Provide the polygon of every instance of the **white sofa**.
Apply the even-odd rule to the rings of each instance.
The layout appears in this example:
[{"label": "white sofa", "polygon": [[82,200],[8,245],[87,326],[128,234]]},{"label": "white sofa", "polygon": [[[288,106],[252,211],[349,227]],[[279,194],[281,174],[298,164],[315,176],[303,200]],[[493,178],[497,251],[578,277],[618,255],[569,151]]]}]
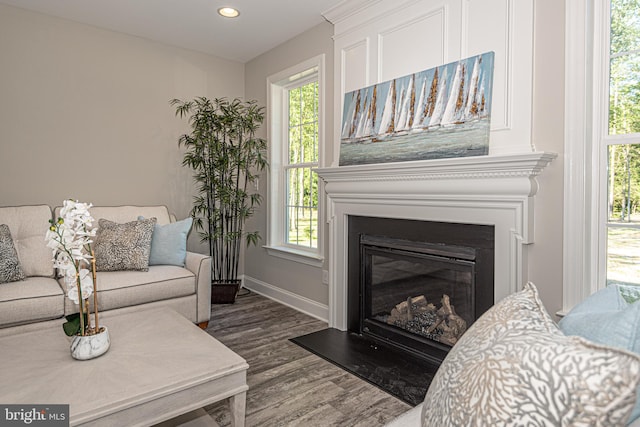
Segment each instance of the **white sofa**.
[{"label": "white sofa", "polygon": [[[0,224],[7,224],[23,271],[26,276],[25,280],[0,284],[0,334],[13,327],[29,328],[41,322],[54,320],[78,311],[77,306],[64,294],[64,284],[56,280],[51,249],[45,245],[45,233],[59,208],[53,210],[47,205],[0,207]],[[117,271],[97,272],[97,283],[100,312],[112,314],[144,308],[161,307],[172,308],[193,322],[205,328],[210,318],[211,310],[211,260],[209,256],[187,252],[185,267],[170,265],[154,265],[149,267],[149,271]],[[146,218],[157,217],[157,224],[162,225],[176,221],[165,206],[119,206],[115,207],[92,207],[90,211],[97,223],[102,218],[119,223],[137,220],[140,215]]]}]

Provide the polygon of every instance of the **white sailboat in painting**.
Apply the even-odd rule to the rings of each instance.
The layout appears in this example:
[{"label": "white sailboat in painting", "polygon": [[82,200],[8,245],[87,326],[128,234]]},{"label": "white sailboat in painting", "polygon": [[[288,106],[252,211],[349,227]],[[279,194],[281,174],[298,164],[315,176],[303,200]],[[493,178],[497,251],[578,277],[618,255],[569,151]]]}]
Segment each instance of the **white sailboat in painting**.
[{"label": "white sailboat in painting", "polygon": [[421,122],[422,126],[427,130],[434,113],[438,95],[439,81],[439,77],[438,68],[436,68],[431,82],[430,87],[428,98],[426,100],[425,110],[422,117]]},{"label": "white sailboat in painting", "polygon": [[458,62],[451,86],[451,91],[450,91],[446,107],[444,111],[440,125],[443,126],[449,126],[463,122],[462,121],[462,111],[464,91],[465,68],[464,63]]},{"label": "white sailboat in painting", "polygon": [[365,107],[366,115],[363,120],[362,125],[356,137],[360,140],[371,138],[374,134],[374,130],[376,119],[377,86],[373,86],[372,96],[365,98]]},{"label": "white sailboat in painting", "polygon": [[353,119],[350,123],[348,130],[347,135],[342,138],[347,141],[352,140],[356,133],[358,125],[360,119],[360,115],[361,91],[357,91],[355,99],[353,101],[354,107]]},{"label": "white sailboat in painting", "polygon": [[368,110],[367,105],[367,95],[365,91],[363,102],[360,110],[361,112],[358,118],[357,124],[355,130],[355,132],[352,137],[356,140],[360,139],[363,134],[367,117],[366,115]]},{"label": "white sailboat in painting", "polygon": [[482,56],[477,56],[473,65],[473,70],[469,85],[469,94],[467,98],[467,103],[464,112],[464,118],[465,122],[469,122],[477,120],[483,117],[484,91],[484,76],[479,85],[480,73],[480,67],[482,63]]},{"label": "white sailboat in painting", "polygon": [[476,102],[478,106],[478,116],[482,118],[483,117],[487,117],[488,115],[488,111],[486,107],[485,86],[485,79],[483,75],[481,86],[480,84],[480,89],[476,98],[477,98]]},{"label": "white sailboat in painting", "polygon": [[395,130],[396,133],[405,132],[410,128],[413,117],[413,111],[415,104],[415,75],[411,75],[409,79],[406,91],[403,90],[401,98],[401,105],[398,119],[396,123]]},{"label": "white sailboat in painting", "polygon": [[346,122],[342,129],[341,140],[345,142],[360,142],[372,139],[376,135],[377,117],[377,84],[371,88],[363,89],[353,93],[357,94],[345,106],[347,109],[346,118],[352,117],[350,124]]},{"label": "white sailboat in painting", "polygon": [[350,92],[350,98],[346,99],[344,107],[345,111],[343,121],[343,125],[341,135],[341,139],[345,140],[350,138],[352,130],[353,124],[357,118],[356,115],[356,99],[360,92]]},{"label": "white sailboat in painting", "polygon": [[467,97],[467,100],[464,112],[464,121],[466,122],[479,119],[478,100],[478,95],[481,91],[479,90],[478,83],[479,76],[480,72],[479,70],[481,63],[481,57],[477,56],[475,59],[472,74],[470,79],[469,90]]},{"label": "white sailboat in painting", "polygon": [[[418,132],[424,130],[425,127],[423,122],[424,120],[427,108],[427,83],[426,72],[423,79],[421,79],[421,88],[419,92],[418,100],[416,105],[411,127],[411,132]],[[417,81],[416,87],[418,83]]]},{"label": "white sailboat in painting", "polygon": [[403,107],[405,102],[406,94],[406,88],[401,86],[398,93],[398,97],[396,101],[397,106],[394,115],[394,127],[393,131],[396,132],[403,127],[401,120],[405,119],[403,112]]},{"label": "white sailboat in painting", "polygon": [[393,132],[395,124],[396,87],[396,83],[394,79],[390,83],[380,120],[378,125],[377,138],[380,139],[385,137]]},{"label": "white sailboat in painting", "polygon": [[446,66],[444,67],[442,73],[439,86],[437,91],[437,95],[434,107],[428,126],[430,128],[434,128],[440,126],[445,107],[445,100],[447,93],[447,79],[448,75]]}]

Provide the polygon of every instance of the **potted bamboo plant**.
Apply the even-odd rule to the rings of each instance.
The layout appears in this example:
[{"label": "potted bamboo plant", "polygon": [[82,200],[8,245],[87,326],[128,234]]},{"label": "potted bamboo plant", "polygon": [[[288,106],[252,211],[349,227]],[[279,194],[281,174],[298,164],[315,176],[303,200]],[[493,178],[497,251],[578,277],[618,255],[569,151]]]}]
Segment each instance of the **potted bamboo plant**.
[{"label": "potted bamboo plant", "polygon": [[198,192],[191,213],[202,242],[207,242],[212,260],[212,303],[233,303],[240,288],[239,267],[241,243],[246,240],[247,245],[256,244],[260,238],[258,231],[248,232],[244,229],[245,222],[261,203],[261,195],[251,191],[259,173],[269,166],[265,156],[266,140],[256,137],[256,133],[264,118],[264,108],[257,105],[256,101],[229,100],[225,98],[210,100],[205,97],[198,97],[191,101],[171,100],[171,105],[176,107],[176,115],[182,118],[187,117],[192,129],[191,133],[182,135],[179,139],[179,145],[186,148],[182,164],[193,169]]}]

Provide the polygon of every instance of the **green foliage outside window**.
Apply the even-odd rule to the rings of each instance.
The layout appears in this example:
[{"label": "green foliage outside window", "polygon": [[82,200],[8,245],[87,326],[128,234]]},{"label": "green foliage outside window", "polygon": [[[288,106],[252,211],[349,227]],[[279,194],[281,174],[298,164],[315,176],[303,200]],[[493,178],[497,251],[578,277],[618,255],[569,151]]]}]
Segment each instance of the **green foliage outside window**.
[{"label": "green foliage outside window", "polygon": [[[611,5],[610,69],[609,130],[610,136],[640,133],[640,14],[640,0],[612,0]],[[608,151],[609,187],[608,206],[609,221],[631,221],[632,214],[636,213],[640,202],[640,144],[609,144]]]},{"label": "green foliage outside window", "polygon": [[287,243],[313,248],[317,247],[317,238],[318,180],[317,176],[311,169],[317,167],[318,157],[318,82],[314,81],[290,90],[288,102],[289,106],[289,133],[287,177]]},{"label": "green foliage outside window", "polygon": [[610,99],[609,122],[609,134],[616,135],[634,133],[640,133],[640,13],[640,0],[613,0],[611,4],[610,75]]},{"label": "green foliage outside window", "polygon": [[640,138],[636,138],[640,133],[640,13],[640,0],[611,0],[609,104],[607,150],[608,182],[607,255],[607,283],[640,283],[640,216],[638,210],[640,203]]}]

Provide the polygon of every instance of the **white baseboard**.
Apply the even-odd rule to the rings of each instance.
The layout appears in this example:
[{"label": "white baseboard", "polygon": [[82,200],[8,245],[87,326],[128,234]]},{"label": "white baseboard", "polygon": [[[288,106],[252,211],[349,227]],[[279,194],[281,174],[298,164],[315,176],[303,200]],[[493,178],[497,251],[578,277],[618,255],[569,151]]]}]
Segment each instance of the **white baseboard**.
[{"label": "white baseboard", "polygon": [[306,314],[324,322],[328,323],[329,309],[327,305],[321,304],[315,301],[251,277],[243,275],[243,286],[252,291]]}]

